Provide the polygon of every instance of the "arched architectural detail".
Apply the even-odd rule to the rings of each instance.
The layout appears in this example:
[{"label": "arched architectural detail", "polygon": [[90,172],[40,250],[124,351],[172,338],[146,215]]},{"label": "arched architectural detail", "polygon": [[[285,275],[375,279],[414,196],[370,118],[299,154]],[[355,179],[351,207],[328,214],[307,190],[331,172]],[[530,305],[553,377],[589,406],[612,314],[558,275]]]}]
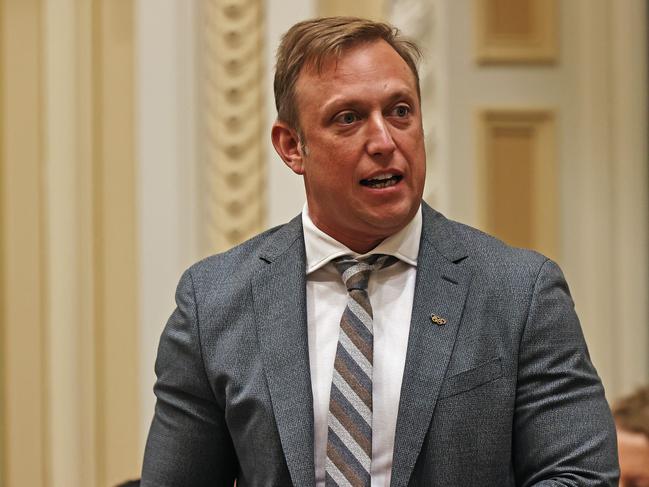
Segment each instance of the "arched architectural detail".
[{"label": "arched architectural detail", "polygon": [[200,128],[198,145],[202,161],[200,174],[202,218],[203,250],[210,253],[224,250],[261,231],[264,223],[264,143],[263,131],[265,120],[263,105],[263,3],[259,0],[204,0],[199,21],[201,39],[199,68]]}]

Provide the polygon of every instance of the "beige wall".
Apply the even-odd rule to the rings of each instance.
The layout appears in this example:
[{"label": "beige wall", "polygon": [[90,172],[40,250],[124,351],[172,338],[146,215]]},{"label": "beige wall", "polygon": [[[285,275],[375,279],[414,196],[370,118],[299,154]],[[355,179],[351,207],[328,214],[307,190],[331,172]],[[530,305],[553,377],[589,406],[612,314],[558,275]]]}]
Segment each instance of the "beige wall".
[{"label": "beige wall", "polygon": [[136,5],[136,131],[137,177],[136,181],[139,273],[138,280],[139,349],[138,353],[140,385],[139,390],[140,409],[138,431],[138,451],[142,452],[154,410],[155,398],[152,391],[155,380],[153,365],[162,328],[174,307],[174,290],[183,270],[201,257],[199,241],[199,171],[196,143],[196,43],[197,2],[179,2],[175,0],[137,0]]},{"label": "beige wall", "polygon": [[385,19],[387,11],[386,0],[357,0],[353,2],[345,0],[319,0],[317,3],[317,15],[324,16],[353,16],[377,19]]},{"label": "beige wall", "polygon": [[[558,249],[556,255],[568,279],[594,361],[604,381],[610,400],[649,380],[649,270],[647,144],[647,102],[646,1],[579,0],[558,2],[558,56],[555,62],[511,64],[505,62],[484,65],[476,58],[477,14],[473,0],[435,1],[437,26],[440,31],[435,54],[439,94],[439,129],[443,135],[436,140],[438,164],[444,166],[439,202],[448,216],[487,229],[481,197],[484,180],[477,169],[485,157],[479,138],[482,129],[474,123],[476,116],[482,109],[529,111],[542,110],[554,113],[556,149],[544,163],[557,165]],[[602,319],[603,307],[614,310],[615,320]]]},{"label": "beige wall", "polygon": [[76,0],[5,1],[0,4],[2,11],[2,166],[2,313],[3,404],[2,427],[3,455],[2,486],[109,486],[139,473],[140,457],[137,439],[138,413],[137,349],[136,237],[134,193],[135,170],[133,116],[133,14],[131,1],[99,2]]},{"label": "beige wall", "polygon": [[2,400],[2,483],[8,486],[26,485],[42,486],[48,474],[46,388],[46,293],[45,289],[46,275],[44,246],[42,172],[43,143],[39,130],[44,118],[39,82],[42,75],[41,27],[38,21],[43,6],[36,0],[23,2],[3,1],[0,5],[2,66],[0,70],[2,91],[1,108],[2,145],[1,162],[2,258],[1,262],[2,282]]},{"label": "beige wall", "polygon": [[288,221],[300,212],[305,202],[305,196],[302,178],[292,173],[271,147],[270,138],[270,128],[276,117],[276,110],[272,93],[274,58],[276,48],[279,43],[280,37],[290,26],[299,21],[317,15],[318,6],[316,0],[266,0],[266,38],[265,57],[266,73],[265,77],[266,93],[266,127],[264,140],[269,149],[266,153],[268,190],[266,194],[267,210],[267,219],[266,223],[268,227],[279,225]]}]

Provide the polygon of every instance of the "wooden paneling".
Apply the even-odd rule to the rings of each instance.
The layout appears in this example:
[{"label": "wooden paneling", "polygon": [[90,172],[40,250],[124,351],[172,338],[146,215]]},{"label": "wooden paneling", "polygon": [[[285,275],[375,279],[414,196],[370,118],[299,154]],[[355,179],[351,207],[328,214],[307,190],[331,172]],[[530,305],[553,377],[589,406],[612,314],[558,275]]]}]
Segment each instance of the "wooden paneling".
[{"label": "wooden paneling", "polygon": [[476,0],[476,52],[477,60],[482,63],[545,63],[557,61],[558,39],[558,16],[556,0]]},{"label": "wooden paneling", "polygon": [[138,374],[138,343],[136,222],[134,104],[134,14],[132,1],[127,0],[96,2],[93,21],[94,43],[93,59],[95,120],[93,138],[95,205],[95,244],[94,248],[96,276],[95,305],[97,365],[96,376],[98,455],[98,486],[111,486],[138,475],[140,468]]},{"label": "wooden paneling", "polygon": [[138,387],[137,274],[135,225],[134,90],[133,4],[128,0],[106,2],[65,0],[1,0],[1,33],[0,188],[1,231],[0,238],[1,320],[0,360],[2,365],[0,400],[2,459],[2,487],[34,486],[105,487],[139,475],[140,465]]},{"label": "wooden paneling", "polygon": [[529,127],[497,126],[491,129],[488,153],[489,161],[486,173],[487,197],[487,225],[494,234],[501,236],[511,244],[523,247],[532,247],[534,243],[534,230],[532,225],[533,199],[534,192],[533,183],[533,129]]},{"label": "wooden paneling", "polygon": [[[613,140],[609,155],[613,176],[611,183],[615,197],[609,205],[613,210],[612,221],[613,227],[609,237],[613,239],[612,266],[615,274],[616,290],[615,302],[618,310],[615,332],[617,343],[611,354],[616,370],[615,389],[607,391],[611,396],[629,393],[636,388],[649,383],[649,165],[647,159],[649,151],[649,120],[647,116],[649,98],[648,79],[649,42],[647,37],[649,18],[649,3],[645,0],[616,1],[608,16],[611,23],[611,40],[607,44],[610,50],[612,89],[607,101],[611,104],[611,118],[601,117],[610,124]],[[593,231],[597,230],[599,221],[593,221]],[[603,342],[611,349],[610,342]],[[598,94],[590,92],[595,99]]]},{"label": "wooden paneling", "polygon": [[45,343],[46,339],[46,290],[44,286],[46,278],[43,186],[42,99],[40,90],[43,77],[42,64],[41,25],[42,3],[38,0],[12,1],[0,1],[1,33],[1,143],[1,208],[2,237],[0,266],[2,299],[0,358],[2,365],[2,426],[2,476],[0,484],[9,487],[27,486],[45,487],[48,474],[47,453],[48,439]]},{"label": "wooden paneling", "polygon": [[556,166],[554,116],[550,110],[526,110],[494,109],[481,112],[479,128],[482,144],[482,157],[479,169],[479,189],[483,228],[512,245],[535,249],[556,260],[558,252],[558,188]]}]

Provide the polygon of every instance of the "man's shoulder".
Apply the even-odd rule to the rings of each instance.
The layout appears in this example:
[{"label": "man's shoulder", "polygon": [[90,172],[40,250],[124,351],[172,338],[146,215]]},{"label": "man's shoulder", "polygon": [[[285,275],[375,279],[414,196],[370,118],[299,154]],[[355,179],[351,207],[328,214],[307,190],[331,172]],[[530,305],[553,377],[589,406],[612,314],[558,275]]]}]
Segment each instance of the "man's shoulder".
[{"label": "man's shoulder", "polygon": [[275,226],[237,245],[226,251],[209,256],[195,263],[186,271],[192,275],[194,281],[211,280],[218,276],[227,276],[229,280],[234,280],[248,277],[268,261],[285,251],[288,247],[298,242],[298,237],[302,235],[301,230],[301,220],[298,216],[286,224]]},{"label": "man's shoulder", "polygon": [[[537,251],[513,246],[508,244],[496,237],[481,230],[460,222],[449,219],[434,210],[431,210],[426,238],[432,241],[435,248],[452,248],[454,260],[469,268],[474,272],[485,273],[493,275],[513,274],[536,275],[548,258]],[[449,254],[448,250],[444,253]]]},{"label": "man's shoulder", "polygon": [[465,246],[476,259],[489,261],[498,260],[511,261],[519,263],[527,262],[538,264],[546,260],[548,258],[535,250],[513,246],[507,243],[495,236],[461,222],[451,221],[456,233],[460,236]]}]

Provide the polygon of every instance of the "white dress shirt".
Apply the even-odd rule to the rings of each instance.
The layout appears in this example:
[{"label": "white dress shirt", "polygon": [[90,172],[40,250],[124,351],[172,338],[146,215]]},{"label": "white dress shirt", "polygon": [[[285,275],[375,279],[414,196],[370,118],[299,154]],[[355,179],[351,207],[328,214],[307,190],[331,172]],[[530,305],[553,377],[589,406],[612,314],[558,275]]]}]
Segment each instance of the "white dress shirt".
[{"label": "white dress shirt", "polygon": [[[412,221],[402,230],[386,239],[366,255],[378,253],[392,255],[400,260],[395,265],[373,272],[370,277],[368,292],[373,311],[374,355],[372,377],[373,391],[371,487],[388,487],[390,483],[395,432],[414,295],[417,260],[422,224],[421,206]],[[317,228],[308,215],[308,208],[305,204],[302,214],[307,264],[306,293],[309,355],[313,397],[314,421],[314,452],[316,483],[317,487],[324,487],[327,438],[327,419],[334,362],[338,340],[340,319],[347,303],[347,291],[331,260],[342,255],[360,256]]]}]

